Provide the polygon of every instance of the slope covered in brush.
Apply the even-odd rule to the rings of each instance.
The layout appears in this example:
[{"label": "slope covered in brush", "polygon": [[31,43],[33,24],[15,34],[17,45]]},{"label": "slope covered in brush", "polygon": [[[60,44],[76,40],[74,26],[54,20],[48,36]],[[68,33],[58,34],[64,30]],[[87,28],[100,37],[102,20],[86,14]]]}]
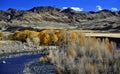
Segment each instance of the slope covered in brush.
[{"label": "slope covered in brush", "polygon": [[4,27],[12,25],[23,26],[46,26],[47,24],[47,27],[50,23],[52,25],[54,24],[59,25],[61,23],[65,25],[68,25],[77,26],[77,28],[80,28],[82,26],[83,29],[101,30],[118,31],[119,31],[120,23],[119,18],[120,20],[120,11],[113,12],[109,10],[103,10],[96,12],[92,11],[86,12],[78,12],[74,10],[69,8],[67,9],[62,9],[49,6],[43,6],[41,7],[33,7],[32,9],[26,10],[19,10],[11,8],[7,9],[9,10],[4,11],[0,10],[0,27],[4,26]]}]

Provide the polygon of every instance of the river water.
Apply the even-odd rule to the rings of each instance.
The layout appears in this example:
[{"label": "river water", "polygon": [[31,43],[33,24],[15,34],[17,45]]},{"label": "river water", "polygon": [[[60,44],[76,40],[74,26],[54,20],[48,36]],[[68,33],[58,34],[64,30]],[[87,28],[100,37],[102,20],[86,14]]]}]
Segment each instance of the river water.
[{"label": "river water", "polygon": [[[23,74],[23,69],[25,68],[25,64],[27,64],[27,63],[35,60],[41,57],[42,56],[44,56],[44,54],[34,54],[30,55],[25,55],[17,57],[9,58],[4,58],[0,60],[0,74]],[[117,48],[120,49],[120,42],[118,45],[117,43]],[[4,65],[3,61],[7,61],[6,62]]]},{"label": "river water", "polygon": [[[18,57],[11,58],[3,59],[0,60],[0,74],[23,74],[23,70],[25,66],[25,64],[26,64],[31,61],[33,61],[37,59],[42,56],[44,55],[41,54],[37,54],[33,55],[26,55]],[[2,64],[4,63],[1,61],[6,61],[6,64]]]}]

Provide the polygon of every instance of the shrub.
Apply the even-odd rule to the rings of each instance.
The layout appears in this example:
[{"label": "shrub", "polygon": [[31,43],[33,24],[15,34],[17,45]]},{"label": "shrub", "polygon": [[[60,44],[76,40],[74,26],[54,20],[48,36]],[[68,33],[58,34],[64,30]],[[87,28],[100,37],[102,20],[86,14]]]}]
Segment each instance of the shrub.
[{"label": "shrub", "polygon": [[[50,55],[50,57],[52,57],[51,63],[52,63],[58,68],[61,73],[66,74],[119,74],[120,72],[120,67],[119,69],[120,63],[117,62],[120,61],[118,55],[118,53],[116,53],[116,48],[114,47],[114,43],[109,41],[109,40],[107,37],[106,39],[101,41],[100,39],[93,38],[87,37],[82,33],[72,34],[71,36],[71,32],[64,33],[60,33],[56,32],[58,33],[58,37],[59,39],[59,34],[66,34],[66,39],[68,42],[69,43],[65,43],[64,40],[62,46],[60,43],[58,50],[51,50],[49,51]],[[74,40],[74,38],[78,39],[76,40]],[[61,40],[63,38],[62,36]],[[73,36],[74,36],[76,37],[72,37]],[[66,32],[65,30],[64,32]]]},{"label": "shrub", "polygon": [[77,33],[75,32],[71,32],[72,38],[72,39],[76,40],[77,38]]},{"label": "shrub", "polygon": [[40,63],[47,62],[51,60],[51,57],[48,55],[42,57],[40,57],[39,60]]},{"label": "shrub", "polygon": [[44,57],[40,57],[39,59],[40,63],[41,63],[45,62],[45,58]]},{"label": "shrub", "polygon": [[52,34],[51,37],[51,41],[54,43],[58,42],[59,39],[56,34]]},{"label": "shrub", "polygon": [[45,33],[43,36],[42,40],[40,41],[44,43],[42,44],[48,45],[50,41],[50,35]]},{"label": "shrub", "polygon": [[33,38],[38,37],[38,35],[39,33],[34,31],[30,31],[27,38],[31,38],[29,39],[33,40]]},{"label": "shrub", "polygon": [[9,34],[8,37],[9,40],[13,40],[13,34]]},{"label": "shrub", "polygon": [[2,32],[0,32],[0,40],[2,40],[4,36],[4,33]]},{"label": "shrub", "polygon": [[11,39],[15,40],[24,41],[26,41],[27,35],[23,32],[18,31],[14,33],[12,37],[14,37]]},{"label": "shrub", "polygon": [[26,41],[27,38],[30,38],[32,41],[33,38],[38,37],[39,32],[38,34],[38,32],[27,30],[23,30],[25,31],[15,31],[15,33],[13,34],[11,34],[12,39],[11,37],[11,39],[15,40]]},{"label": "shrub", "polygon": [[9,35],[10,39],[15,40],[17,40],[25,42],[28,37],[32,42],[34,39],[35,38],[39,38],[40,44],[43,45],[49,45],[54,44],[54,45],[58,43],[63,41],[64,43],[66,40],[66,36],[65,32],[66,34],[65,30],[43,30],[39,32],[27,30],[23,30],[25,31],[15,31],[15,33]]}]

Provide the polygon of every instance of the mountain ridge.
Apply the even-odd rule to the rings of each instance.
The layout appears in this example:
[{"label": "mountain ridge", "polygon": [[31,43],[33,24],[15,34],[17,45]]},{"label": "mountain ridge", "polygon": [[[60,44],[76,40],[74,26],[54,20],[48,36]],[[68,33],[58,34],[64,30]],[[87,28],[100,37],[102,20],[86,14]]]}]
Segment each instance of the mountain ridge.
[{"label": "mountain ridge", "polygon": [[[77,26],[77,28],[80,28],[82,26],[83,29],[100,30],[111,30],[109,31],[114,30],[119,31],[120,23],[119,18],[120,20],[120,11],[113,12],[109,10],[107,10],[105,9],[97,12],[93,11],[85,12],[83,11],[79,12],[72,9],[71,8],[63,9],[58,8],[50,6],[43,6],[39,7],[34,7],[28,10],[19,10],[12,8],[7,9],[9,10],[4,11],[0,10],[0,27],[7,25],[7,26],[12,25],[20,26],[26,24],[24,25],[30,26],[34,25],[35,26],[40,26],[40,24],[38,23],[44,22],[48,22],[48,24],[50,24],[49,22],[56,23],[57,24],[61,23],[66,24],[72,26]],[[43,24],[45,23],[41,23]]]}]

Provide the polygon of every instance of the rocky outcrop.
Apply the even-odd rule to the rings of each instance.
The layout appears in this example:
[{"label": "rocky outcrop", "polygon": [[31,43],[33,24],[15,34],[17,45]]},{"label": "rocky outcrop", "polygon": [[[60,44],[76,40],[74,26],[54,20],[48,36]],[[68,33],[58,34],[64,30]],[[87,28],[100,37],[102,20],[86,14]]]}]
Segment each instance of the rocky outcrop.
[{"label": "rocky outcrop", "polygon": [[76,27],[81,28],[81,25],[83,29],[87,29],[100,30],[109,30],[113,29],[112,30],[116,29],[118,30],[120,23],[119,18],[120,20],[120,11],[113,12],[109,10],[103,10],[96,12],[92,11],[86,12],[82,12],[84,11],[80,12],[76,11],[70,8],[66,9],[62,9],[54,7],[48,6],[43,6],[41,7],[33,7],[32,9],[26,10],[16,10],[18,9],[9,8],[8,10],[4,11],[0,10],[0,27],[6,26],[7,25],[9,26],[14,25],[21,26],[25,25],[30,26],[38,26],[42,25],[39,23],[44,22],[52,22],[57,24],[60,23],[67,24],[73,26],[78,26]]}]

